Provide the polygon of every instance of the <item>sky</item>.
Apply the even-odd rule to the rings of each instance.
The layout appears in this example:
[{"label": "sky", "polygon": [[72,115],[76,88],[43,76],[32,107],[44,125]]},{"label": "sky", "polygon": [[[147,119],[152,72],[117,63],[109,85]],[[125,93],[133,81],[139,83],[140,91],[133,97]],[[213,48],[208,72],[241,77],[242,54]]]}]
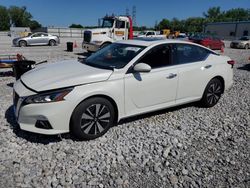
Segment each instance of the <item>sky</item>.
[{"label": "sky", "polygon": [[150,27],[155,25],[156,22],[160,22],[164,18],[171,19],[175,17],[179,19],[185,19],[189,17],[199,17],[203,16],[203,12],[205,12],[211,7],[220,6],[222,11],[228,10],[234,8],[250,8],[250,0],[170,0],[104,0],[106,1],[98,0],[23,0],[0,0],[0,5],[8,7],[13,5],[18,6],[26,6],[28,11],[32,14],[34,20],[36,20],[44,26],[67,27],[73,23],[85,26],[94,26],[98,25],[98,18],[103,18],[106,14],[125,15],[126,13],[126,9],[129,9],[129,13],[132,14],[132,7],[136,6],[136,22],[138,26],[146,26]]}]

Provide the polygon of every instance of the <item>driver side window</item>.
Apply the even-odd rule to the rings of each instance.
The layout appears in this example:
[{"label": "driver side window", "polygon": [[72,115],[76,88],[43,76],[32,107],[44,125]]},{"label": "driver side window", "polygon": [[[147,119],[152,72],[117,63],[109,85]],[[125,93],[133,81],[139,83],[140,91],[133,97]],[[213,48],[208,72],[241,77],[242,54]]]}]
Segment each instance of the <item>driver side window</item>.
[{"label": "driver side window", "polygon": [[116,20],[116,25],[115,23],[116,26],[115,27],[120,29],[121,28],[125,28],[125,21]]},{"label": "driver side window", "polygon": [[140,62],[145,63],[151,66],[152,69],[157,68],[163,67],[167,66],[171,64],[171,46],[169,45],[160,45],[162,46],[158,46],[150,50],[140,61]]}]

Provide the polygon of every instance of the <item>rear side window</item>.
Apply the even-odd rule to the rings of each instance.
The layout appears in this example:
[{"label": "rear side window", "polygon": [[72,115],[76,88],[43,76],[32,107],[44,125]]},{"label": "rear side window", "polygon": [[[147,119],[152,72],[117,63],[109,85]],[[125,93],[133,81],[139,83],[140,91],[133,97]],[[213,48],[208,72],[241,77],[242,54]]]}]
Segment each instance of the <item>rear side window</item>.
[{"label": "rear side window", "polygon": [[183,64],[197,62],[205,60],[210,53],[211,52],[207,50],[198,46],[186,44],[176,44],[175,47],[175,51],[174,60],[175,64]]}]

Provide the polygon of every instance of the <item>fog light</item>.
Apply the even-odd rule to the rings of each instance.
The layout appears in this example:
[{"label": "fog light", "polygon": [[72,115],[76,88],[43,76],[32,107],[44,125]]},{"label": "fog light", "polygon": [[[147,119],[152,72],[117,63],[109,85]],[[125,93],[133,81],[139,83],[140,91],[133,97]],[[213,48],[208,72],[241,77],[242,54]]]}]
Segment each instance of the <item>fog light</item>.
[{"label": "fog light", "polygon": [[37,120],[36,125],[35,123],[35,127],[42,129],[52,129],[52,127],[49,122],[48,120]]}]

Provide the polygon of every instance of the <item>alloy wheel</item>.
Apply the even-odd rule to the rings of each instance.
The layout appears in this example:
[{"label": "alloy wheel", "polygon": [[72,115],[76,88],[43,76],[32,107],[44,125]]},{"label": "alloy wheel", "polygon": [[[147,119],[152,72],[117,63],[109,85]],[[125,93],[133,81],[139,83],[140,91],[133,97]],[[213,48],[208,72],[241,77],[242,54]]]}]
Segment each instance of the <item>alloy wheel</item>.
[{"label": "alloy wheel", "polygon": [[206,94],[208,104],[211,105],[216,104],[219,100],[223,90],[222,91],[222,86],[216,82],[215,82],[211,84],[208,89],[207,96]]},{"label": "alloy wheel", "polygon": [[106,105],[102,104],[92,104],[92,105],[86,108],[81,117],[81,122],[80,127],[83,132],[88,135],[96,135],[102,133],[108,127],[111,120],[111,113],[109,109]]}]

